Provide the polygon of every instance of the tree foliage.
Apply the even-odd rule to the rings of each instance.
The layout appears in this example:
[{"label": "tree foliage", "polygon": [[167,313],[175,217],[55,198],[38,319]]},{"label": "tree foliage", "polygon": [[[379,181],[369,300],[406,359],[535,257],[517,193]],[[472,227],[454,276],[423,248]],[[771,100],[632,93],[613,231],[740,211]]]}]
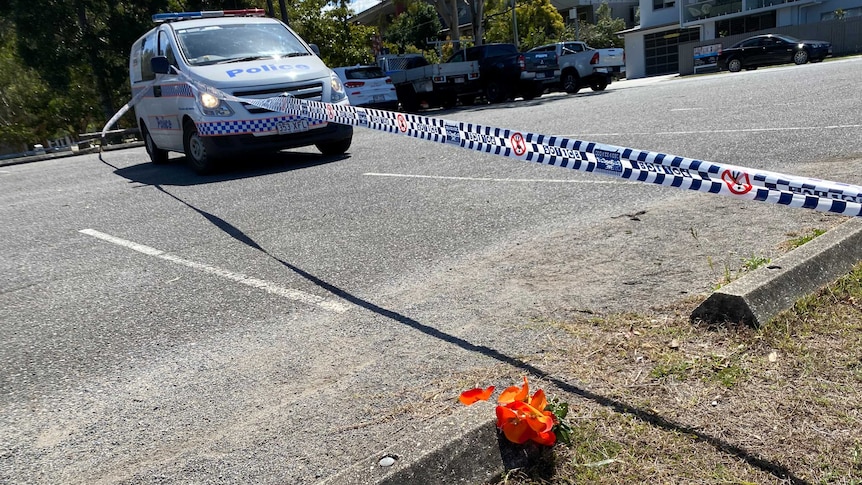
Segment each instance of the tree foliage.
[{"label": "tree foliage", "polygon": [[50,117],[45,115],[46,108],[51,98],[49,88],[35,70],[24,65],[16,51],[17,36],[13,25],[0,18],[0,151],[8,149],[21,151],[30,141],[46,139],[53,130]]},{"label": "tree foliage", "polygon": [[[560,40],[565,30],[565,24],[563,18],[549,0],[529,0],[518,3],[516,9],[516,22],[518,34],[518,44],[520,49],[524,50],[550,42]],[[514,28],[511,11],[511,4],[500,0],[488,1],[487,7],[488,11],[486,37],[487,42],[513,42],[514,37],[513,32]]]},{"label": "tree foliage", "polygon": [[384,34],[385,41],[396,46],[400,52],[406,51],[409,45],[420,51],[428,50],[428,40],[438,40],[442,25],[436,10],[433,6],[423,1],[415,1],[408,4],[406,10],[395,18]]},{"label": "tree foliage", "polygon": [[[603,2],[596,10],[597,20],[595,24],[581,22],[578,27],[578,40],[582,40],[590,46],[594,48],[624,47],[624,39],[615,33],[625,29],[625,21],[620,18],[613,18],[611,14],[611,9],[607,2]],[[570,38],[575,38],[575,33],[570,26],[569,31]]]},{"label": "tree foliage", "polygon": [[301,0],[287,6],[289,26],[306,41],[317,45],[326,64],[333,67],[370,63],[373,59],[371,46],[375,28],[351,23],[349,19],[353,14],[346,0],[341,0],[337,3],[331,4],[326,0]]}]

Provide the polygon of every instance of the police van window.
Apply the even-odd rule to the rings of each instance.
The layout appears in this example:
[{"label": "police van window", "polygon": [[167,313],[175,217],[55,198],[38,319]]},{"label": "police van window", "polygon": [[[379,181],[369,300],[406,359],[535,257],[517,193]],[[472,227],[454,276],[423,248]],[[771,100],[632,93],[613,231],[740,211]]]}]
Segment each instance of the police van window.
[{"label": "police van window", "polygon": [[226,25],[181,29],[176,31],[180,51],[190,65],[202,65],[235,62],[247,60],[301,56],[311,55],[308,49],[284,26],[271,24],[230,24]]},{"label": "police van window", "polygon": [[151,60],[156,54],[155,35],[150,35],[144,38],[141,50],[141,60],[140,64],[141,74],[141,79],[144,81],[152,80],[155,78],[155,74],[152,70],[151,65]]},{"label": "police van window", "polygon": [[159,50],[158,48],[159,55],[165,56],[167,58],[169,65],[173,66],[177,66],[176,59],[175,55],[171,46],[168,39],[167,33],[162,30],[159,34]]}]

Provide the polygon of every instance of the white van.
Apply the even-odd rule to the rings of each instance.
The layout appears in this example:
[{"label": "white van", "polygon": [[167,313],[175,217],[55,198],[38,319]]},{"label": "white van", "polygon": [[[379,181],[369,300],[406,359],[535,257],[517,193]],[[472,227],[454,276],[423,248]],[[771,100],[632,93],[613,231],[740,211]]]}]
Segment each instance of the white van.
[{"label": "white van", "polygon": [[151,161],[156,164],[166,162],[170,151],[184,153],[190,166],[199,173],[211,173],[219,159],[235,155],[256,151],[277,151],[282,149],[314,145],[325,155],[340,155],[349,150],[354,129],[348,125],[312,121],[295,116],[270,111],[244,103],[223,100],[197,90],[164,67],[170,65],[195,80],[240,98],[265,98],[290,95],[301,99],[345,104],[349,102],[341,81],[321,60],[310,46],[279,20],[265,17],[262,9],[192,12],[157,14],[152,17],[159,25],[138,39],[132,46],[130,57],[130,79],[133,96],[145,92],[135,106],[136,117]]}]

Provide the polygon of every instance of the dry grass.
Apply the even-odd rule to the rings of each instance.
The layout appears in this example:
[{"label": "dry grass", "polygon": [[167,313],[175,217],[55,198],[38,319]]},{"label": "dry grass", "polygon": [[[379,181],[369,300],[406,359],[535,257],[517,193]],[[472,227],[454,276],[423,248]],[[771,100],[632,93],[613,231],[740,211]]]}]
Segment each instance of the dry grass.
[{"label": "dry grass", "polygon": [[[850,274],[816,294],[806,298],[762,328],[692,324],[688,317],[700,300],[693,299],[643,314],[619,314],[562,321],[540,320],[529,323],[559,336],[544,352],[528,359],[542,373],[533,380],[550,394],[570,402],[569,420],[577,436],[572,447],[556,445],[533,469],[509,471],[499,482],[515,485],[585,483],[759,483],[862,484],[862,264]],[[497,379],[512,372],[498,367]]]}]

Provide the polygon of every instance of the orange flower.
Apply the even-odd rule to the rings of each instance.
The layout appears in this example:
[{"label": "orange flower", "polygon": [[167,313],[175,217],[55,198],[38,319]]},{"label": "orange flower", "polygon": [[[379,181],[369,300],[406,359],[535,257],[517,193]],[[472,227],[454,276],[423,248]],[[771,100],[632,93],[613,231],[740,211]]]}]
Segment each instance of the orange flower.
[{"label": "orange flower", "polygon": [[459,398],[460,402],[466,405],[470,405],[480,400],[485,401],[489,399],[495,388],[494,386],[491,386],[486,389],[477,388],[462,392]]},{"label": "orange flower", "polygon": [[[548,402],[543,390],[539,389],[530,398],[527,378],[525,376],[523,386],[512,386],[506,389],[500,394],[496,408],[497,426],[502,431],[506,438],[514,443],[521,444],[531,441],[544,445],[551,446],[556,443],[556,435],[552,430],[557,421],[556,415],[546,409]],[[491,386],[486,389],[477,388],[462,392],[459,399],[464,405],[470,405],[480,400],[488,400],[493,392],[495,386]]]}]

